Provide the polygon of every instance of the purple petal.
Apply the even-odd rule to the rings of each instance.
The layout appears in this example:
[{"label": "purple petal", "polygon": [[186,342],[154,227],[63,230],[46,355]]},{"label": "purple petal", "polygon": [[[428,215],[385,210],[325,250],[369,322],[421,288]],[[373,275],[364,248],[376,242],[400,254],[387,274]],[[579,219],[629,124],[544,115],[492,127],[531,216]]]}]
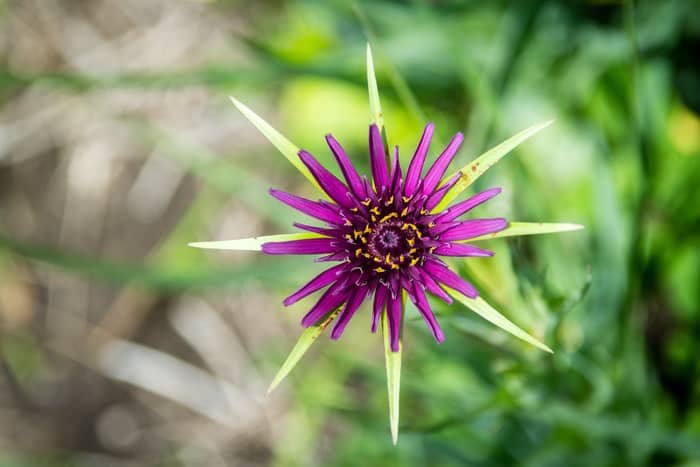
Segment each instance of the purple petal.
[{"label": "purple petal", "polygon": [[425,287],[427,291],[441,299],[450,305],[453,301],[452,299],[428,273],[421,268],[417,268],[420,273],[421,281]]},{"label": "purple petal", "polygon": [[469,283],[457,275],[446,266],[432,259],[428,259],[423,266],[426,272],[430,274],[433,278],[449,287],[458,291],[470,298],[476,298],[478,293],[474,286]]},{"label": "purple petal", "polygon": [[368,179],[367,176],[363,175],[362,178],[363,184],[365,187],[365,192],[367,195],[367,197],[376,203],[377,202],[377,198],[376,194],[372,188],[371,184]]},{"label": "purple petal", "polygon": [[398,352],[400,348],[401,320],[402,320],[402,298],[399,293],[395,298],[390,296],[388,298],[387,309],[388,333],[389,331],[390,343],[392,352]]},{"label": "purple petal", "polygon": [[305,214],[323,221],[334,224],[343,224],[344,220],[339,214],[332,209],[318,202],[313,201],[294,195],[285,192],[280,190],[270,189],[270,194],[277,199],[287,205]]},{"label": "purple petal", "polygon": [[430,233],[431,237],[436,238],[440,236],[443,233],[459,225],[460,223],[459,221],[443,222],[438,218],[434,227],[430,229]]},{"label": "purple petal", "polygon": [[349,274],[347,274],[343,280],[339,290],[343,291],[346,289],[350,289],[351,291],[357,289],[360,285],[363,274],[362,268],[356,267],[351,267]]},{"label": "purple petal", "polygon": [[348,184],[357,198],[361,200],[365,199],[366,195],[364,187],[361,178],[340,144],[334,139],[332,135],[328,134],[326,137],[326,141],[334,155]]},{"label": "purple petal", "polygon": [[498,195],[501,191],[501,188],[496,187],[481,192],[449,208],[439,219],[444,222],[448,222],[453,220],[464,214],[479,205]]},{"label": "purple petal", "polygon": [[433,123],[428,123],[425,128],[419,143],[409,165],[404,186],[404,192],[405,196],[411,196],[415,191],[418,185],[423,167],[430,144],[434,129]]},{"label": "purple petal", "polygon": [[331,333],[331,339],[337,340],[342,334],[350,319],[361,305],[370,289],[365,286],[357,289],[347,302],[343,310],[337,319],[335,324]]},{"label": "purple petal", "polygon": [[337,204],[347,208],[353,207],[354,203],[348,195],[350,190],[336,177],[324,167],[309,153],[301,149],[298,154],[300,158],[310,171],[321,187]]},{"label": "purple petal", "polygon": [[395,146],[392,159],[391,176],[391,193],[399,193],[400,185],[402,174],[399,157],[399,147]]},{"label": "purple petal", "polygon": [[305,285],[283,300],[284,306],[289,306],[307,296],[319,290],[333,282],[338,280],[338,275],[342,273],[347,267],[347,263],[342,263],[326,270],[322,272]]},{"label": "purple petal", "polygon": [[494,255],[493,251],[482,249],[472,245],[457,243],[447,243],[441,245],[436,249],[434,250],[434,254],[438,255],[447,256],[472,257],[489,257]]},{"label": "purple petal", "polygon": [[384,305],[385,305],[388,288],[380,284],[377,288],[375,293],[373,306],[373,310],[371,330],[372,333],[375,333],[379,322]]},{"label": "purple petal", "polygon": [[330,286],[317,302],[303,318],[301,322],[302,326],[307,327],[314,325],[325,315],[340,306],[349,297],[349,292],[341,292],[342,286],[341,281],[339,281]]},{"label": "purple petal", "polygon": [[386,162],[385,150],[380,132],[377,126],[373,124],[370,126],[369,137],[369,148],[371,167],[374,183],[378,193],[383,187],[389,186],[389,175]]},{"label": "purple petal", "polygon": [[444,342],[444,335],[427,300],[426,296],[422,288],[418,284],[414,284],[414,295],[411,297],[413,302],[416,306],[430,329],[435,339],[439,343]]},{"label": "purple petal", "polygon": [[313,238],[309,239],[294,240],[282,242],[267,242],[262,245],[262,252],[266,254],[280,255],[287,254],[319,254],[335,252],[337,248],[335,244],[338,240],[331,238]]},{"label": "purple petal", "polygon": [[392,298],[396,299],[398,296],[400,299],[399,291],[400,293],[400,273],[397,271],[393,271],[395,272],[388,277],[388,283],[389,289],[391,293]]},{"label": "purple petal", "polygon": [[464,138],[462,133],[457,133],[452,139],[448,145],[429,170],[423,180],[423,194],[431,194],[443,176],[447,168],[456,154]]},{"label": "purple petal", "polygon": [[456,226],[443,233],[440,237],[440,241],[447,241],[464,240],[491,233],[494,233],[504,229],[507,225],[506,219],[502,218],[494,218],[492,219],[474,219],[461,222]]},{"label": "purple petal", "polygon": [[400,282],[401,286],[408,296],[413,300],[413,292],[414,294],[413,285],[413,281],[411,281],[408,275],[402,275],[400,279]]},{"label": "purple petal", "polygon": [[432,211],[440,202],[444,197],[448,190],[453,187],[460,177],[460,173],[454,175],[451,179],[431,194],[425,203],[425,207],[428,211]]},{"label": "purple petal", "polygon": [[345,260],[349,256],[348,252],[343,250],[332,254],[314,259],[314,262],[328,262],[341,261]]},{"label": "purple petal", "polygon": [[315,226],[305,224],[296,222],[292,223],[297,228],[311,232],[316,233],[327,236],[337,236],[340,229],[331,229]]}]

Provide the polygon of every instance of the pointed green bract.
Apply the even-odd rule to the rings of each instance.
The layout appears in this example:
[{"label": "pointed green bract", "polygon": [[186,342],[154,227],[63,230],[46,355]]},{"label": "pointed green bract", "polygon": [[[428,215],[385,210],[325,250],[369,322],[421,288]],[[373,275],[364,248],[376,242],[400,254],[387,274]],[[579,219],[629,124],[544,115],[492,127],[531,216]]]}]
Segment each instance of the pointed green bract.
[{"label": "pointed green bract", "polygon": [[340,312],[340,308],[329,315],[321,324],[312,326],[304,330],[297,342],[270,384],[267,390],[267,394],[271,393],[293,369],[302,357],[324,330],[337,316]]},{"label": "pointed green bract", "polygon": [[366,52],[367,79],[369,98],[369,102],[371,118],[372,123],[377,125],[382,134],[384,130],[384,124],[378,90],[372,55],[371,47],[368,42]]},{"label": "pointed green bract", "polygon": [[199,242],[190,243],[189,246],[197,248],[207,249],[230,250],[253,251],[261,251],[263,244],[269,242],[278,242],[317,238],[321,238],[322,235],[311,233],[292,233],[288,234],[280,234],[221,241]]},{"label": "pointed green bract", "polygon": [[446,289],[451,296],[469,308],[483,318],[502,329],[530,344],[550,353],[554,352],[547,346],[521,329],[496,310],[481,297],[474,299],[466,297],[457,291],[445,286]]},{"label": "pointed green bract", "polygon": [[472,238],[461,243],[465,243],[495,238],[506,237],[534,235],[541,234],[556,233],[579,230],[585,227],[579,224],[565,223],[550,223],[528,222],[509,222],[507,227],[501,231]]},{"label": "pointed green bract", "polygon": [[437,212],[444,210],[449,204],[454,199],[484,173],[507,154],[522,143],[543,129],[552,124],[553,120],[550,120],[531,127],[520,132],[484,153],[458,171],[443,179],[441,185],[459,173],[460,177],[454,186],[447,192],[442,200],[432,211]]},{"label": "pointed green bract", "polygon": [[[392,352],[387,319],[386,307],[382,313],[382,324],[385,352],[389,409],[390,430],[393,444],[396,445],[398,441],[399,405],[400,393],[401,356],[402,346],[400,342],[398,352]],[[377,84],[372,55],[371,47],[368,42],[366,52],[367,78],[371,123],[376,124],[383,138],[385,147],[388,148]]]},{"label": "pointed green bract", "polygon": [[384,340],[388,395],[390,428],[393,445],[397,445],[398,438],[399,406],[400,394],[401,359],[402,347],[402,343],[400,342],[398,352],[392,352],[387,319],[386,308],[382,314],[382,325]]},{"label": "pointed green bract", "polygon": [[233,97],[229,96],[233,103],[238,109],[290,162],[300,172],[325,196],[325,194],[306,166],[301,161],[298,156],[299,148],[281,134],[262,118],[249,108]]}]

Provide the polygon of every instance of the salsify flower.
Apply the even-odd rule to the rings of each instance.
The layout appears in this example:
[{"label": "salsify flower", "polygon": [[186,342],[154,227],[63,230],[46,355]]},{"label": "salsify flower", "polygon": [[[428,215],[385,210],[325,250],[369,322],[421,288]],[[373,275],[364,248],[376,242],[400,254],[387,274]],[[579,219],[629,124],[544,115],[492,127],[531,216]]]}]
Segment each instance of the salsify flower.
[{"label": "salsify flower", "polygon": [[284,300],[284,304],[288,306],[315,292],[328,287],[302,320],[302,325],[308,327],[318,323],[335,311],[339,312],[331,332],[331,339],[338,339],[362,303],[373,297],[371,331],[376,331],[382,311],[386,308],[391,351],[398,352],[403,312],[403,290],[417,308],[437,341],[442,343],[444,335],[427,300],[426,292],[449,303],[453,301],[442,287],[446,286],[472,299],[478,296],[476,288],[451,270],[441,257],[493,256],[492,252],[464,242],[469,239],[500,231],[507,227],[507,220],[500,218],[461,220],[466,213],[500,193],[500,188],[489,189],[443,210],[434,210],[459,178],[459,174],[440,184],[463,139],[462,133],[456,134],[444,150],[423,174],[434,127],[431,122],[426,127],[405,173],[400,166],[397,146],[388,166],[385,148],[378,126],[373,123],[369,129],[369,154],[372,177],[360,176],[340,144],[329,134],[325,138],[345,178],[345,184],[304,150],[298,151],[300,159],[330,199],[326,201],[314,201],[274,189],[269,192],[280,201],[325,224],[321,227],[295,223],[298,228],[318,234],[319,237],[261,244],[265,254],[325,255],[317,260],[340,262],[327,269]]},{"label": "salsify flower", "polygon": [[321,295],[302,319],[305,330],[270,385],[268,393],[290,372],[313,342],[332,323],[331,338],[338,339],[363,302],[371,301],[371,330],[376,332],[380,322],[383,329],[389,398],[389,415],[392,440],[397,443],[400,372],[405,295],[412,301],[439,343],[446,339],[428,302],[429,294],[450,303],[455,299],[498,327],[539,348],[551,352],[547,346],[514,324],[480,297],[475,287],[452,270],[447,261],[451,257],[492,256],[492,252],[471,244],[486,239],[568,231],[583,228],[578,224],[514,222],[499,218],[463,218],[473,209],[500,193],[500,188],[490,188],[459,202],[455,199],[480,176],[514,148],[550,124],[546,122],[524,130],[491,149],[454,173],[445,175],[463,140],[461,132],[455,135],[442,152],[425,168],[434,127],[427,124],[405,171],[400,165],[397,147],[389,155],[382,135],[384,128],[371,52],[367,46],[367,72],[370,107],[369,148],[371,179],[360,175],[339,143],[329,134],[326,140],[340,168],[344,181],[338,178],[306,151],[301,150],[246,106],[231,97],[234,104],[320,192],[324,199],[312,200],[278,190],[269,190],[273,197],[317,221],[315,225],[295,223],[304,232],[222,241],[192,243],[196,247],[205,248],[261,251],[266,254],[319,255],[316,261],[334,263],[286,298],[283,303],[288,306],[316,292]]}]

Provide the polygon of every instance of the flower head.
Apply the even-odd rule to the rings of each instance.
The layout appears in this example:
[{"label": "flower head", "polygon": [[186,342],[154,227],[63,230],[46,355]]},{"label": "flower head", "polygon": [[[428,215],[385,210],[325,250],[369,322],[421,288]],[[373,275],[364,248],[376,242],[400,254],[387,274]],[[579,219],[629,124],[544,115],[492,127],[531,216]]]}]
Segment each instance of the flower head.
[{"label": "flower head", "polygon": [[377,125],[369,127],[369,154],[372,177],[360,176],[339,143],[330,134],[325,138],[345,178],[345,184],[303,149],[298,156],[330,200],[313,201],[274,189],[269,192],[280,201],[325,224],[321,227],[295,223],[298,228],[318,234],[315,238],[263,243],[262,251],[267,254],[323,255],[318,261],[340,262],[321,273],[283,301],[286,306],[326,287],[325,291],[302,320],[302,325],[308,327],[316,324],[328,315],[340,310],[331,333],[331,338],[338,339],[353,316],[364,301],[373,297],[371,331],[376,331],[382,310],[386,309],[392,351],[398,351],[403,313],[403,290],[416,306],[437,341],[442,343],[444,336],[427,300],[426,292],[451,304],[451,299],[442,286],[447,286],[472,299],[479,295],[474,286],[454,273],[440,257],[492,256],[492,252],[463,242],[470,239],[503,230],[508,224],[503,218],[461,220],[467,212],[500,193],[500,188],[489,189],[441,211],[434,210],[459,178],[460,173],[440,184],[463,139],[462,133],[457,133],[431,166],[423,173],[434,128],[432,124],[427,124],[405,174],[400,166],[397,147],[392,151],[391,164],[387,164],[387,153]]},{"label": "flower head", "polygon": [[330,337],[338,339],[364,300],[373,300],[371,328],[375,332],[381,319],[383,329],[389,399],[389,415],[392,440],[396,445],[398,434],[402,320],[405,294],[415,304],[437,341],[442,343],[444,336],[427,300],[428,293],[451,304],[453,298],[496,326],[543,350],[551,352],[550,348],[514,324],[479,296],[474,286],[454,273],[441,257],[492,256],[492,252],[468,244],[483,239],[570,231],[583,228],[577,224],[509,222],[501,218],[463,220],[462,215],[500,193],[500,188],[489,189],[460,202],[450,204],[480,176],[517,146],[549,125],[550,121],[527,128],[487,151],[452,175],[444,176],[463,139],[461,132],[455,136],[428,169],[424,169],[434,128],[427,124],[405,174],[400,167],[397,147],[393,151],[390,163],[382,137],[383,121],[371,50],[367,45],[367,71],[370,111],[372,122],[369,131],[369,153],[372,178],[360,176],[337,141],[328,134],[326,140],[340,167],[345,183],[325,168],[308,152],[301,150],[245,105],[232,97],[232,102],[242,113],[312,184],[327,195],[327,199],[315,201],[277,190],[269,191],[276,198],[325,225],[294,224],[306,232],[191,244],[200,248],[244,250],[260,250],[268,254],[322,255],[317,261],[338,263],[322,272],[283,301],[290,305],[313,293],[326,289],[302,320],[304,331],[268,388],[268,393],[279,384],[328,325],[335,320]]}]

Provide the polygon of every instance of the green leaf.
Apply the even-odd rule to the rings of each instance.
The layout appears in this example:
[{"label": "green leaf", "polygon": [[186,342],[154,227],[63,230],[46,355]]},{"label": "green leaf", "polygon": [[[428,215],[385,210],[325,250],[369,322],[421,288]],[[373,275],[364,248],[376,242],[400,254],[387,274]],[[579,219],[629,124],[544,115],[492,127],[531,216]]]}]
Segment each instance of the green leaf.
[{"label": "green leaf", "polygon": [[268,387],[267,394],[271,393],[293,369],[302,357],[324,330],[337,316],[342,308],[339,308],[332,313],[320,324],[305,329],[290,353]]},{"label": "green leaf", "polygon": [[246,118],[275,146],[289,161],[300,172],[326,197],[325,193],[320,187],[310,172],[297,156],[300,149],[249,108],[236,99],[232,96],[230,96],[231,101]]},{"label": "green leaf", "polygon": [[563,232],[579,230],[585,227],[579,224],[565,223],[549,223],[527,222],[509,222],[505,229],[498,232],[484,235],[466,240],[465,243],[469,242],[492,239],[493,238],[521,236]]},{"label": "green leaf", "polygon": [[552,124],[553,120],[550,120],[531,127],[520,132],[484,153],[458,171],[443,179],[441,185],[459,173],[460,177],[456,183],[445,195],[443,199],[432,211],[437,212],[444,210],[449,204],[454,199],[484,173],[507,154],[522,143],[543,129]]},{"label": "green leaf", "polygon": [[372,55],[371,47],[368,42],[366,50],[367,81],[368,87],[370,112],[371,114],[371,122],[377,125],[382,134],[384,131],[384,124],[379,95]]},{"label": "green leaf", "polygon": [[474,299],[469,298],[460,293],[455,290],[445,286],[449,294],[454,298],[469,308],[483,318],[502,329],[519,338],[547,352],[554,353],[550,348],[525,332],[497,311],[481,297]]},{"label": "green leaf", "polygon": [[279,242],[304,239],[319,238],[323,235],[312,233],[292,233],[288,234],[280,234],[221,241],[197,242],[187,244],[192,247],[206,249],[230,250],[253,251],[261,251],[263,243],[270,242]]},{"label": "green leaf", "polygon": [[398,440],[399,406],[402,344],[400,341],[398,352],[393,352],[391,349],[386,308],[382,315],[382,324],[384,340],[388,395],[389,403],[389,412],[390,428],[393,444],[396,445]]}]

